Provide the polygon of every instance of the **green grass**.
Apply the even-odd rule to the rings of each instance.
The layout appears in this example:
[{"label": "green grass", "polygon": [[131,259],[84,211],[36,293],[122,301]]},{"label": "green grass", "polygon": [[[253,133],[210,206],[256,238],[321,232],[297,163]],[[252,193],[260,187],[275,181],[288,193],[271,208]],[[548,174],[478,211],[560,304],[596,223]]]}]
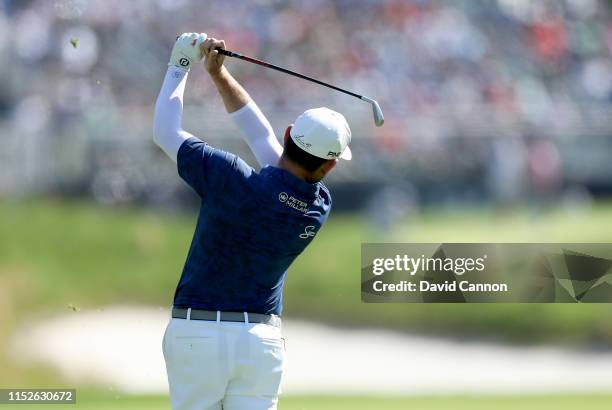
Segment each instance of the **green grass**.
[{"label": "green grass", "polygon": [[[409,409],[424,410],[570,410],[578,409],[583,410],[609,410],[612,405],[612,395],[569,395],[565,396],[520,396],[516,397],[502,396],[467,397],[461,396],[390,398],[358,397],[297,397],[293,396],[281,397],[279,405],[279,410],[405,410]],[[52,408],[72,409],[77,410],[109,410],[113,409],[130,410],[170,410],[170,404],[166,397],[150,396],[112,396],[96,394],[78,394],[76,405],[53,405]],[[2,405],[3,410],[24,410],[24,405]],[[49,405],[27,406],[30,410],[49,409]]]},{"label": "green grass", "polygon": [[[525,209],[509,213],[498,213],[484,209],[458,210],[429,210],[417,217],[401,222],[393,231],[376,229],[359,215],[333,214],[314,242],[290,269],[285,291],[285,311],[287,315],[316,319],[343,325],[377,326],[445,335],[476,337],[529,342],[539,341],[571,344],[598,343],[612,344],[612,305],[491,305],[364,304],[360,302],[360,242],[410,241],[419,242],[454,241],[511,242],[515,241],[552,242],[611,241],[612,237],[612,204],[599,204],[592,209],[574,212],[564,209],[532,211]],[[89,310],[108,304],[124,303],[169,306],[192,235],[196,213],[170,214],[141,209],[100,207],[87,202],[39,201],[0,203],[0,334],[6,334],[18,318],[38,313],[48,315],[68,313],[70,305]]]}]

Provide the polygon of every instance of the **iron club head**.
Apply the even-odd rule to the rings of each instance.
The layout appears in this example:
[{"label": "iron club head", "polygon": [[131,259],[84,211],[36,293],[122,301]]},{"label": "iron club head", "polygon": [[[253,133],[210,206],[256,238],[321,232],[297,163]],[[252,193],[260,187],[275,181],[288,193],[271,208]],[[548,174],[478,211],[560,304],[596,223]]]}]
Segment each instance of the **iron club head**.
[{"label": "iron club head", "polygon": [[377,101],[373,101],[372,104],[373,113],[375,124],[378,128],[384,124],[384,117],[381,109]]},{"label": "iron club head", "polygon": [[384,116],[380,107],[377,101],[374,100],[364,96],[362,96],[361,99],[371,104],[374,118],[375,125],[378,127],[382,126],[384,123]]}]

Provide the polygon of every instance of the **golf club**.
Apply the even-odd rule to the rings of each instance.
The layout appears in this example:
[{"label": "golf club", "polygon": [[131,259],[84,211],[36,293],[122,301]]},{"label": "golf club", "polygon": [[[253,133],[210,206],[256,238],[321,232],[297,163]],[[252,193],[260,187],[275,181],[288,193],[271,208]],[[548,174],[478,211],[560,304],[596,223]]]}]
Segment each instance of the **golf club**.
[{"label": "golf club", "polygon": [[315,83],[344,93],[360,99],[371,104],[375,123],[379,127],[383,125],[384,121],[384,117],[381,109],[377,101],[367,97],[338,87],[313,78],[275,65],[267,62],[243,55],[243,54],[220,48],[215,48],[219,53],[229,57],[233,57],[252,63],[279,71],[302,79],[310,81]]}]

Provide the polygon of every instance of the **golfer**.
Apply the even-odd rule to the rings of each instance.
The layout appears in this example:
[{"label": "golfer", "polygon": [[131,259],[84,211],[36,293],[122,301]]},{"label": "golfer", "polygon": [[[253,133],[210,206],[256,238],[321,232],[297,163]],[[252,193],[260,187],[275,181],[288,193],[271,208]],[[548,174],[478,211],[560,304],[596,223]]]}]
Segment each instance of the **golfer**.
[{"label": "golfer", "polygon": [[[200,196],[201,204],[195,232],[175,294],[170,322],[164,335],[163,346],[173,410],[253,410],[276,409],[285,355],[281,330],[282,294],[287,270],[296,257],[310,244],[329,215],[331,204],[330,192],[321,181],[333,168],[339,158],[350,159],[351,153],[348,147],[351,137],[349,126],[342,115],[327,108],[305,110],[284,132],[284,147],[280,145],[268,121],[254,102],[223,65],[224,58],[215,48],[225,48],[224,41],[211,38],[202,33],[185,33],[177,39],[156,105],[154,123],[154,142],[176,163],[179,175]],[[182,129],[181,124],[184,91],[189,69],[203,58],[206,69],[216,87],[231,118],[241,132],[262,168],[259,173],[235,155],[214,148]]]}]

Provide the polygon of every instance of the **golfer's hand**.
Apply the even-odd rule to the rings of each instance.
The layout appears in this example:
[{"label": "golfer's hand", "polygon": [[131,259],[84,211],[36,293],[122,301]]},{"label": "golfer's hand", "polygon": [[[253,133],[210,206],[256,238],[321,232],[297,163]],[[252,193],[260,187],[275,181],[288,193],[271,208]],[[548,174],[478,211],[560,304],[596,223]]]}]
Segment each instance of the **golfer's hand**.
[{"label": "golfer's hand", "polygon": [[200,46],[201,51],[204,56],[204,64],[205,68],[210,75],[214,75],[219,73],[222,69],[225,56],[221,54],[215,49],[218,47],[225,50],[225,44],[224,40],[218,40],[214,38],[207,38]]},{"label": "golfer's hand", "polygon": [[184,33],[176,39],[168,65],[177,67],[189,72],[190,67],[199,62],[202,58],[202,53],[199,46],[205,41],[207,37],[206,33]]}]

